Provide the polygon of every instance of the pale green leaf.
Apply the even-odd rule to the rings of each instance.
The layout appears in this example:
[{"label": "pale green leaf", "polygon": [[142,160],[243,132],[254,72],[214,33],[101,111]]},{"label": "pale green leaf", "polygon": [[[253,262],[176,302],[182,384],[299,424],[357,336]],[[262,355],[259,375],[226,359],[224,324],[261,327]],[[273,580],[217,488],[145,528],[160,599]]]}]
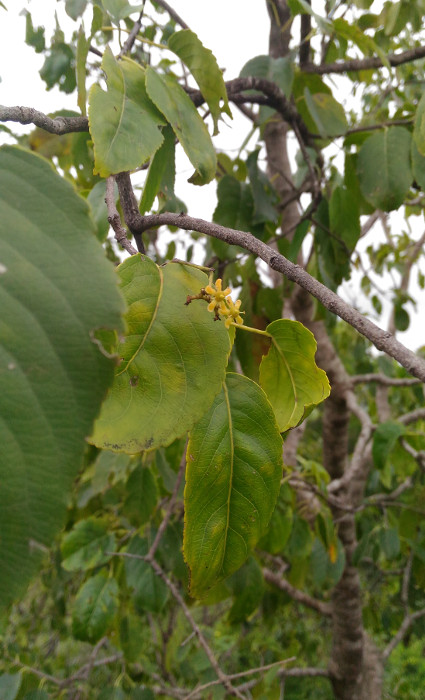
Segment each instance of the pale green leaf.
[{"label": "pale green leaf", "polygon": [[110,557],[105,553],[114,551],[115,547],[115,540],[114,535],[108,532],[106,522],[96,518],[92,517],[88,519],[79,521],[71,531],[64,536],[61,544],[62,564],[63,568],[68,571],[81,571],[90,569],[105,563]]},{"label": "pale green leaf", "polygon": [[[222,73],[212,52],[204,47],[197,35],[189,29],[186,29],[172,34],[168,42],[169,47],[186,65],[194,77],[204,98],[207,103],[214,121],[214,134],[218,134],[218,121],[223,111],[232,118],[228,102],[227,93]],[[222,100],[224,105],[219,105]]]},{"label": "pale green leaf", "polygon": [[389,211],[399,208],[404,201],[412,182],[412,175],[410,162],[411,134],[404,127],[390,127],[376,133],[367,138],[360,149],[358,159],[358,174],[361,191],[365,199],[376,208]]},{"label": "pale green leaf", "polygon": [[250,551],[267,529],[278,496],[282,474],[282,442],[272,409],[260,387],[250,379],[238,374],[228,374],[224,385],[208,412],[196,425],[190,435],[187,451],[185,506],[184,554],[191,572],[190,589],[194,597],[203,597],[211,587],[237,570],[247,558]]},{"label": "pale green leaf", "polygon": [[0,153],[0,306],[2,310],[0,325],[0,440],[2,455],[0,462],[0,605],[6,603],[25,588],[40,559],[41,555],[62,525],[72,484],[81,466],[86,436],[90,433],[101,402],[113,377],[114,362],[103,354],[94,341],[95,328],[121,328],[120,313],[123,305],[117,290],[114,272],[94,234],[87,203],[77,195],[70,184],[58,176],[43,158],[16,147],[4,147]]},{"label": "pale green leaf", "polygon": [[325,372],[317,367],[314,358],[317,347],[313,334],[299,322],[286,319],[273,321],[266,329],[272,340],[269,352],[263,359],[260,366],[260,383],[273,407],[281,433],[298,425],[312,409],[316,405],[325,399],[330,394],[330,386]]},{"label": "pale green leaf", "polygon": [[65,5],[65,10],[68,16],[72,18],[75,22],[80,16],[82,16],[86,8],[87,4],[87,0],[66,0]]},{"label": "pale green leaf", "polygon": [[119,20],[125,19],[127,17],[136,12],[140,12],[144,7],[144,3],[142,2],[135,5],[131,5],[127,0],[101,0],[104,8],[111,16],[115,23],[119,24]]},{"label": "pale green leaf", "polygon": [[[106,180],[101,180],[95,184],[88,194],[87,200],[90,204],[92,216],[96,227],[96,234],[98,239],[102,242],[106,240],[109,229],[108,214],[107,207],[105,202],[106,190]],[[115,184],[116,198],[118,198],[117,186]]]},{"label": "pale green leaf", "polygon": [[15,700],[19,691],[21,685],[22,679],[22,675],[19,673],[13,674],[9,674],[5,673],[0,676],[0,697],[3,700]]},{"label": "pale green leaf", "polygon": [[149,97],[170,123],[186,154],[196,170],[190,181],[196,184],[205,184],[214,178],[216,170],[216,154],[206,126],[196,109],[192,101],[183,89],[171,75],[160,75],[149,66],[146,71],[146,89]]},{"label": "pale green leaf", "polygon": [[107,77],[107,93],[98,85],[93,85],[89,94],[89,126],[94,145],[95,163],[95,172],[103,177],[123,171],[131,170],[138,167],[156,152],[163,140],[159,127],[166,122],[147,95],[145,85],[145,71],[137,64],[129,59],[117,61],[108,47],[103,56],[102,67]]},{"label": "pale green leaf", "polygon": [[117,351],[122,360],[117,370],[115,380],[96,423],[92,441],[98,446],[113,450],[134,453],[168,444],[188,431],[199,417],[207,410],[222,384],[230,346],[228,333],[223,323],[215,322],[204,301],[199,300],[185,306],[187,295],[196,295],[208,283],[206,274],[193,267],[177,263],[170,263],[160,268],[147,257],[136,255],[128,259],[117,268],[123,292],[129,307],[126,316],[128,331]]},{"label": "pale green leaf", "polygon": [[75,638],[82,641],[87,641],[93,644],[97,642],[112,625],[118,606],[118,584],[114,578],[110,578],[107,572],[102,570],[95,576],[88,579],[79,590],[75,599],[72,614],[72,633]]}]

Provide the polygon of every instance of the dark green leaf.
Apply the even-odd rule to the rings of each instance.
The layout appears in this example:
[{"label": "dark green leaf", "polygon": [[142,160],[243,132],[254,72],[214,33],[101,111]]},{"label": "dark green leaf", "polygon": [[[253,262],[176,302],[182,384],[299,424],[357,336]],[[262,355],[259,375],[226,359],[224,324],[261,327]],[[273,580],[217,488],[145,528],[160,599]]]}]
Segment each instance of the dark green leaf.
[{"label": "dark green leaf", "polygon": [[362,193],[366,200],[376,207],[385,211],[396,209],[403,203],[412,182],[412,176],[410,164],[411,135],[404,127],[390,127],[374,134],[366,139],[359,152],[358,165],[358,175]]},{"label": "dark green leaf", "polygon": [[[168,590],[164,582],[155,573],[150,565],[139,558],[125,557],[125,569],[127,582],[130,587],[134,589],[134,598],[137,608],[148,612],[159,613],[166,603],[168,596]],[[148,551],[148,546],[147,541],[136,536],[131,541],[127,551],[130,554],[136,555],[136,557],[142,557],[146,555]]]},{"label": "dark green leaf", "polygon": [[243,622],[256,610],[260,603],[263,595],[264,582],[261,568],[254,558],[250,557],[247,561],[227,582],[234,596],[234,601],[229,613],[229,622],[232,624]]},{"label": "dark green leaf", "polygon": [[114,578],[110,578],[107,572],[102,570],[95,576],[87,580],[80,589],[77,594],[73,608],[72,619],[72,631],[75,638],[85,642],[96,643],[112,625],[118,606],[118,585]]},{"label": "dark green leaf", "polygon": [[373,460],[378,469],[383,469],[390,453],[396,444],[400,436],[404,434],[405,430],[404,425],[389,421],[379,425],[374,433],[372,451]]},{"label": "dark green leaf", "polygon": [[27,44],[35,49],[36,53],[40,53],[44,50],[45,46],[45,40],[44,36],[45,28],[43,27],[39,27],[35,30],[33,26],[31,13],[25,9],[26,25],[26,35],[25,40]]},{"label": "dark green leaf", "polygon": [[2,344],[0,350],[1,442],[0,480],[0,605],[4,604],[24,589],[44,550],[63,523],[70,489],[80,467],[86,444],[85,440],[113,375],[114,363],[102,354],[93,340],[96,328],[120,328],[122,303],[117,290],[112,267],[104,258],[103,250],[95,238],[87,204],[74,191],[71,185],[55,174],[50,165],[40,157],[15,147],[4,147],[0,154],[0,239],[2,271],[0,278],[0,304],[2,311]]},{"label": "dark green leaf", "polygon": [[155,154],[150,164],[139,208],[142,215],[150,211],[154,202],[156,195],[160,193],[163,198],[167,199],[174,194],[174,178],[168,183],[170,170],[174,173],[175,169],[174,158],[175,160],[175,141],[174,134],[170,126],[166,126],[163,131],[164,142]]},{"label": "dark green leaf", "polygon": [[155,479],[150,468],[140,464],[131,474],[126,485],[126,489],[128,494],[123,506],[123,512],[133,526],[139,527],[148,521],[155,508],[157,502],[158,492]]},{"label": "dark green leaf", "polygon": [[269,403],[258,385],[241,375],[228,374],[225,385],[208,412],[197,424],[191,433],[188,445],[185,496],[184,556],[191,570],[191,592],[194,597],[205,595],[208,589],[238,569],[246,559],[249,552],[266,530],[276,503],[282,472],[282,451],[281,438]]}]

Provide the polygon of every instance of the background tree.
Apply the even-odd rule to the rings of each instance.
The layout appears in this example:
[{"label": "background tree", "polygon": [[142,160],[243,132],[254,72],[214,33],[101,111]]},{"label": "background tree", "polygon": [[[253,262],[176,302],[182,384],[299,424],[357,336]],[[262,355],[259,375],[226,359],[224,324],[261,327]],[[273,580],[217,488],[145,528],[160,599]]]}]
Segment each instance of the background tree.
[{"label": "background tree", "polygon": [[[425,537],[422,502],[425,459],[424,359],[394,337],[409,326],[412,282],[424,289],[422,220],[425,168],[423,2],[384,3],[378,10],[370,0],[322,5],[298,0],[266,0],[270,24],[270,54],[253,57],[233,80],[225,81],[213,55],[165,0],[129,4],[126,0],[66,0],[65,9],[77,28],[69,43],[59,25],[49,40],[26,11],[26,42],[46,58],[40,74],[47,85],[76,95],[79,112],[39,113],[33,106],[0,106],[0,118],[10,143],[0,150],[0,267],[1,349],[0,582],[2,655],[0,697],[9,699],[82,698],[336,698],[340,700],[422,697]],[[181,202],[175,164],[175,153],[182,149],[193,166],[192,189],[217,180],[217,201],[213,221],[190,217],[190,200]],[[211,136],[239,110],[253,127],[236,156],[215,150]],[[356,290],[354,307],[336,293],[349,278]],[[32,125],[25,136],[14,135],[12,122]],[[383,304],[392,304],[388,329],[383,328]],[[354,99],[341,100],[341,84]]]}]

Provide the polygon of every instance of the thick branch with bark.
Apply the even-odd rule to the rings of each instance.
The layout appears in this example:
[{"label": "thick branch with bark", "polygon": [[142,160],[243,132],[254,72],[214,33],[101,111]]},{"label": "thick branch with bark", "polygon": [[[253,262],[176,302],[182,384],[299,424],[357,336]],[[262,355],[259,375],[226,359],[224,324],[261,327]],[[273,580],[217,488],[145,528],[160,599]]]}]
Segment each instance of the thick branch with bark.
[{"label": "thick branch with bark", "polygon": [[256,238],[250,233],[229,228],[184,214],[164,213],[142,217],[138,210],[134,209],[130,200],[121,200],[124,211],[129,207],[131,223],[125,218],[132,232],[142,233],[150,228],[166,225],[175,226],[184,230],[195,231],[209,235],[233,245],[241,247],[265,261],[273,269],[283,274],[286,278],[300,286],[323,304],[329,311],[341,318],[363,335],[377,348],[397,360],[411,374],[425,382],[425,361],[407,348],[390,334],[379,327],[314,278],[301,267],[292,263],[269,246]]},{"label": "thick branch with bark", "polygon": [[35,125],[48,132],[57,135],[62,135],[74,132],[85,132],[89,130],[88,125],[88,118],[83,116],[79,117],[70,117],[58,116],[53,119],[41,112],[31,107],[17,106],[11,106],[11,107],[0,105],[0,122],[5,122],[10,121],[19,123],[24,125],[31,124]]},{"label": "thick branch with bark", "polygon": [[[316,65],[311,63],[303,65],[303,71],[322,75],[333,73],[346,73],[380,68],[385,65],[383,59],[376,57],[361,59],[354,59],[346,61],[337,61],[332,63]],[[415,48],[396,54],[389,54],[386,58],[389,64],[394,67],[417,60],[421,59],[425,57],[425,46]]]}]

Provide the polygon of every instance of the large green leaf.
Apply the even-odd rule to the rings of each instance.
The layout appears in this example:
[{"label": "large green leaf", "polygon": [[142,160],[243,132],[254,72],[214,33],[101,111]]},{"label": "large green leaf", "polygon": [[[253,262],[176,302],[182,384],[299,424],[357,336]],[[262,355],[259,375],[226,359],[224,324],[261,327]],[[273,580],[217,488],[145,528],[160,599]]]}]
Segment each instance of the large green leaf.
[{"label": "large green leaf", "polygon": [[147,95],[145,85],[145,71],[136,63],[128,59],[117,61],[108,47],[103,56],[102,67],[107,77],[107,93],[97,84],[92,86],[89,95],[89,126],[94,145],[95,161],[95,172],[103,177],[138,167],[156,152],[163,140],[159,127],[167,123]]},{"label": "large green leaf", "polygon": [[251,59],[245,64],[240,73],[240,77],[253,77],[264,78],[276,83],[288,99],[291,95],[294,72],[294,63],[290,58],[286,57],[274,58],[268,55],[260,55]]},{"label": "large green leaf", "polygon": [[272,409],[260,387],[250,379],[238,374],[228,374],[222,389],[208,412],[197,424],[190,435],[187,453],[185,507],[184,555],[191,572],[191,595],[201,598],[213,586],[237,570],[247,558],[250,551],[267,529],[278,496],[282,474],[282,442]]},{"label": "large green leaf", "polygon": [[72,614],[72,630],[75,638],[84,641],[95,643],[100,639],[111,626],[118,608],[118,585],[115,579],[110,577],[106,571],[102,570],[96,575],[88,579],[78,591],[75,601]]},{"label": "large green leaf", "polygon": [[178,263],[170,263],[160,268],[147,257],[136,255],[128,259],[118,267],[121,286],[129,307],[126,317],[129,330],[116,351],[122,359],[117,371],[114,383],[105,401],[92,438],[93,444],[112,450],[133,453],[171,443],[174,439],[185,434],[210,406],[222,383],[230,347],[229,336],[222,322],[216,324],[204,301],[196,301],[185,307],[187,295],[196,295],[207,283],[207,276],[199,269]]},{"label": "large green leaf", "polygon": [[361,191],[366,200],[375,207],[387,211],[397,209],[404,201],[412,181],[412,176],[410,162],[411,135],[404,127],[390,127],[372,135],[364,142],[359,152],[358,163],[358,174]]},{"label": "large green leaf", "polygon": [[170,124],[196,171],[190,180],[195,184],[205,184],[214,178],[216,170],[216,154],[206,126],[191,100],[183,89],[171,75],[159,75],[149,66],[146,71],[146,89],[149,96],[159,110],[163,113]]},{"label": "large green leaf", "polygon": [[299,322],[286,319],[280,319],[269,324],[266,329],[272,340],[269,352],[263,359],[260,366],[260,383],[274,409],[280,431],[283,432],[299,424],[312,409],[316,405],[325,399],[330,394],[330,386],[325,372],[318,368],[314,360],[317,345],[312,333]]},{"label": "large green leaf", "polygon": [[120,313],[122,306],[113,271],[95,237],[87,203],[75,193],[71,185],[55,174],[50,165],[42,158],[16,147],[4,147],[0,153],[0,336],[0,440],[2,456],[0,462],[0,606],[24,589],[40,558],[43,548],[49,545],[63,522],[70,488],[81,465],[85,442],[108,386],[113,378],[114,363],[104,355],[93,341],[96,327],[121,327]]},{"label": "large green leaf", "polygon": [[[174,133],[169,125],[163,131],[164,140],[161,146],[155,154],[151,161],[145,183],[139,208],[141,213],[144,214],[152,208],[155,198],[158,194],[166,198],[174,196],[175,150],[175,140]],[[174,176],[171,181],[170,175]]]},{"label": "large green leaf", "polygon": [[[207,103],[214,121],[214,134],[218,134],[218,121],[222,112],[232,117],[228,102],[227,93],[222,73],[212,52],[204,47],[197,35],[189,29],[173,33],[168,42],[169,47],[187,66],[196,80],[201,92]],[[224,106],[219,106],[222,99]]]}]

